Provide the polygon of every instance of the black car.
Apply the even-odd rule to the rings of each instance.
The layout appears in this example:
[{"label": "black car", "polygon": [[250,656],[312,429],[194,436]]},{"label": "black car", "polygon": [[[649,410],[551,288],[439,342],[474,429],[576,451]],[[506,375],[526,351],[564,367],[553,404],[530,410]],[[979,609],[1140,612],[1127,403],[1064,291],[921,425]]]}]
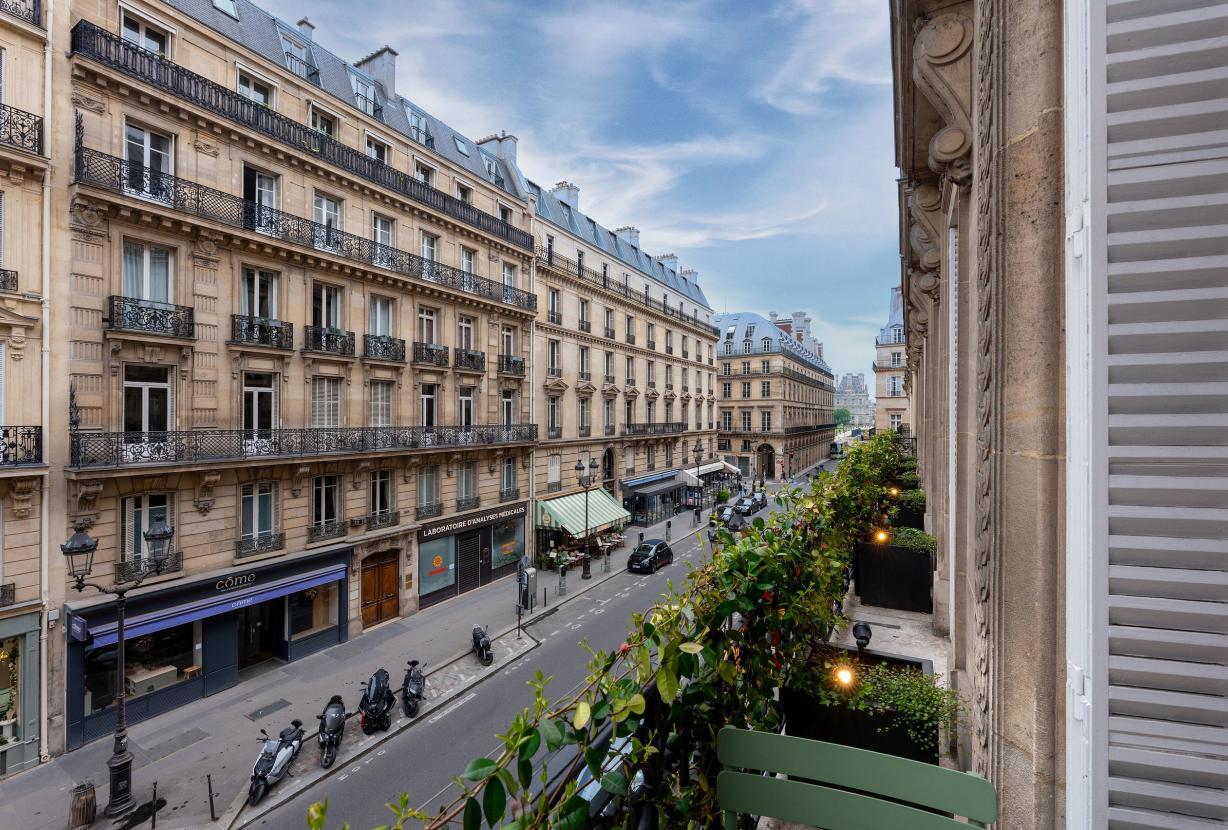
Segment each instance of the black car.
[{"label": "black car", "polygon": [[630,554],[628,562],[628,571],[633,572],[653,573],[662,566],[673,563],[674,555],[672,549],[663,539],[645,540]]},{"label": "black car", "polygon": [[719,523],[728,525],[732,517],[737,514],[732,506],[728,505],[724,505],[712,511],[709,518],[709,525],[714,526]]},{"label": "black car", "polygon": [[742,515],[732,510],[732,508],[722,508],[729,511],[728,519],[711,524],[708,530],[708,539],[710,543],[715,544],[718,539],[718,535],[720,527],[725,527],[729,532],[735,536],[739,535],[747,526],[747,521]]},{"label": "black car", "polygon": [[744,516],[750,515],[756,511],[754,499],[750,496],[745,496],[738,499],[734,506],[735,510],[740,514]]},{"label": "black car", "polygon": [[753,508],[754,512],[760,510],[766,507],[768,503],[767,494],[761,490],[755,492],[752,496]]}]

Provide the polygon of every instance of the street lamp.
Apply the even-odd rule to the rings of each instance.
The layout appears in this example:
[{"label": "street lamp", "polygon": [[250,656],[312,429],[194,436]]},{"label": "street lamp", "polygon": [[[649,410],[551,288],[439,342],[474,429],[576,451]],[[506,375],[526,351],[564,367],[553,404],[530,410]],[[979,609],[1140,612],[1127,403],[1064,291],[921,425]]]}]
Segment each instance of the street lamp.
[{"label": "street lamp", "polygon": [[597,483],[599,466],[595,459],[590,456],[587,468],[587,475],[585,465],[582,460],[577,460],[575,468],[580,486],[584,489],[585,497],[585,533],[583,567],[581,575],[582,579],[591,579],[590,537],[589,528],[589,493],[593,486]]},{"label": "street lamp", "polygon": [[701,511],[703,504],[704,487],[699,472],[700,464],[703,457],[703,450],[700,440],[697,438],[693,448],[693,456],[695,464],[695,476],[697,484],[698,492],[697,504],[695,506],[696,511]]},{"label": "street lamp", "polygon": [[[133,755],[128,751],[125,709],[126,678],[125,663],[125,613],[127,592],[139,586],[150,573],[146,566],[139,571],[135,579],[119,581],[108,587],[85,581],[90,574],[98,542],[86,532],[88,525],[83,522],[77,522],[73,536],[60,547],[68,562],[68,573],[75,580],[74,589],[80,592],[87,586],[116,597],[117,655],[116,704],[116,722],[112,755],[107,764],[109,772],[109,800],[103,815],[114,817],[122,815],[134,806],[131,784]],[[169,557],[169,543],[174,531],[159,517],[143,534],[148,554],[146,565],[152,562],[154,575],[160,574]]]}]

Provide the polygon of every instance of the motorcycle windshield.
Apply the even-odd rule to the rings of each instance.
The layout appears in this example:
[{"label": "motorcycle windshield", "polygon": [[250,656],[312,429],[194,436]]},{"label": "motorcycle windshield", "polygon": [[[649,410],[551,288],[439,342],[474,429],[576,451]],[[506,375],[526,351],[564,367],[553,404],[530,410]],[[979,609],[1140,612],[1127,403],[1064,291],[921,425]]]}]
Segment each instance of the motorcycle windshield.
[{"label": "motorcycle windshield", "polygon": [[387,676],[382,673],[377,673],[370,678],[366,691],[366,696],[368,701],[373,704],[380,702],[385,697],[387,686]]},{"label": "motorcycle windshield", "polygon": [[336,731],[342,728],[344,723],[344,712],[336,710],[330,710],[325,714],[324,725],[326,730],[330,732]]},{"label": "motorcycle windshield", "polygon": [[421,696],[423,690],[424,682],[423,678],[416,676],[411,678],[407,686],[410,693],[416,696]]}]

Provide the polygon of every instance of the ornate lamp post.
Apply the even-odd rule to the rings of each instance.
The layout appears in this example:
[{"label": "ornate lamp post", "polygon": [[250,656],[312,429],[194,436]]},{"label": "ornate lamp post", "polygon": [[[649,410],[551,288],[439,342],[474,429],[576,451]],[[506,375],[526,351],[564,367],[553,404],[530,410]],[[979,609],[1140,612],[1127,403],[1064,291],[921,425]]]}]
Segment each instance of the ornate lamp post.
[{"label": "ornate lamp post", "polygon": [[[139,586],[150,572],[143,568],[135,579],[117,582],[109,587],[84,581],[91,574],[93,558],[99,542],[88,535],[86,523],[77,523],[72,537],[60,547],[68,562],[68,573],[75,581],[74,589],[80,592],[87,586],[116,597],[117,652],[116,707],[116,722],[112,757],[107,762],[109,773],[109,801],[103,813],[110,818],[124,814],[134,806],[131,783],[133,755],[128,751],[125,709],[126,682],[125,659],[125,613],[127,592]],[[152,562],[154,576],[160,574],[169,557],[170,542],[174,532],[166,523],[164,518],[158,518],[143,533],[147,549],[146,566]]]},{"label": "ornate lamp post", "polygon": [[583,566],[581,579],[591,579],[591,560],[590,549],[591,535],[589,531],[589,493],[592,488],[599,480],[598,474],[599,466],[595,459],[590,457],[587,467],[587,475],[585,465],[581,460],[577,460],[575,468],[580,486],[584,489],[585,497],[585,536]]},{"label": "ornate lamp post", "polygon": [[697,483],[698,492],[697,503],[694,508],[698,511],[702,510],[703,505],[704,487],[703,483],[699,476],[699,470],[701,462],[703,456],[703,452],[700,440],[697,438],[693,448],[693,455],[695,466],[695,476]]}]

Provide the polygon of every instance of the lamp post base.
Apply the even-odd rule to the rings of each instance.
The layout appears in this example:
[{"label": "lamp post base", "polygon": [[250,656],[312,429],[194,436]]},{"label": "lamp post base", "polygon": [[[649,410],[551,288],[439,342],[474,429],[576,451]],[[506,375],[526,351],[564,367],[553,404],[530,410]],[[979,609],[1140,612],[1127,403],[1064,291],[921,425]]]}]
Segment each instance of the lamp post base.
[{"label": "lamp post base", "polygon": [[136,805],[131,791],[133,754],[125,749],[112,755],[107,764],[109,772],[109,801],[104,810],[104,815],[112,818],[126,814]]},{"label": "lamp post base", "polygon": [[583,561],[583,567],[581,575],[581,579],[587,580],[592,578],[591,567],[591,558],[586,551]]}]

